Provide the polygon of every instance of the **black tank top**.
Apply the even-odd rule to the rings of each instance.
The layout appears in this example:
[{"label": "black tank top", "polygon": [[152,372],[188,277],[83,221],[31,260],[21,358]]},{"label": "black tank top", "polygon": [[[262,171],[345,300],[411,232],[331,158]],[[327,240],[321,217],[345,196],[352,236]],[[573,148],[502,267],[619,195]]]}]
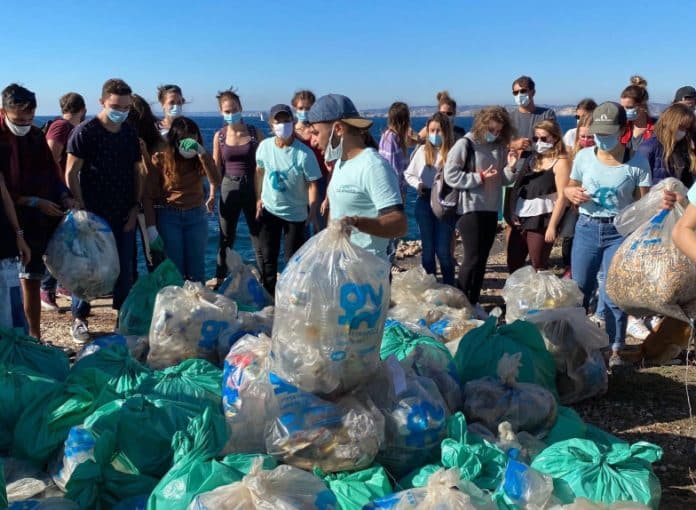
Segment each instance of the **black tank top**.
[{"label": "black tank top", "polygon": [[247,126],[249,133],[250,141],[245,144],[234,146],[230,146],[225,143],[227,127],[220,130],[219,135],[219,140],[223,165],[223,177],[241,177],[246,176],[249,178],[253,177],[256,169],[256,162],[255,155],[258,144],[256,136],[256,130],[254,126]]}]

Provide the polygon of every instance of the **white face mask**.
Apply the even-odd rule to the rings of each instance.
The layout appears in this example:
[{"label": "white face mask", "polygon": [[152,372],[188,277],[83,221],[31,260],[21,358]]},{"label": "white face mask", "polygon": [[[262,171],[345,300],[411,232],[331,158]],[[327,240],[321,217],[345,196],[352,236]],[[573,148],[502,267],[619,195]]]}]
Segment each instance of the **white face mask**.
[{"label": "white face mask", "polygon": [[15,124],[5,117],[5,124],[10,132],[14,134],[14,135],[18,137],[22,137],[28,134],[31,128],[31,124],[29,125],[19,125]]},{"label": "white face mask", "polygon": [[686,131],[682,130],[678,130],[676,133],[676,139],[677,141],[681,141],[686,135]]},{"label": "white face mask", "polygon": [[327,163],[330,162],[336,161],[342,157],[343,153],[343,138],[342,136],[337,146],[335,147],[332,146],[332,141],[334,133],[335,124],[333,125],[329,140],[329,141],[325,150],[324,158]]},{"label": "white face mask", "polygon": [[540,141],[537,141],[535,145],[535,151],[540,154],[544,154],[552,148],[554,144],[549,143]]},{"label": "white face mask", "polygon": [[273,125],[273,131],[276,136],[284,140],[290,138],[294,131],[294,127],[293,123],[277,123]]}]

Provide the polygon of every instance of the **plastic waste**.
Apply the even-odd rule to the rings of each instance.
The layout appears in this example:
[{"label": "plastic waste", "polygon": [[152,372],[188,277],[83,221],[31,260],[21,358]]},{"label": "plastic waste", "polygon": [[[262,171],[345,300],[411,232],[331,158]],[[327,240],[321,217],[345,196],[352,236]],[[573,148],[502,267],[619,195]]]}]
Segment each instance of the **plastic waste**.
[{"label": "plastic waste", "polygon": [[557,505],[553,506],[548,510],[650,510],[650,507],[639,503],[626,501],[624,502],[617,502],[609,505],[593,502],[585,498],[577,498],[573,503],[566,505]]},{"label": "plastic waste", "polygon": [[223,282],[218,291],[230,299],[236,302],[239,310],[249,312],[259,311],[268,306],[273,305],[273,298],[263,287],[254,274],[250,266],[245,265],[240,254],[228,248],[226,260],[229,273],[227,277]]},{"label": "plastic waste", "polygon": [[375,372],[379,363],[379,351],[390,295],[388,262],[352,244],[348,234],[338,222],[331,222],[328,227],[305,243],[291,259],[280,277],[276,289],[276,302],[272,349],[273,370],[280,377],[304,391],[333,396],[342,394],[358,386]]},{"label": "plastic waste", "polygon": [[139,362],[144,362],[146,358],[149,349],[149,345],[146,332],[145,336],[123,336],[119,334],[106,335],[94,339],[77,353],[75,360],[77,361],[96,352],[101,349],[117,345],[125,346],[129,351],[132,358]]},{"label": "plastic waste", "polygon": [[431,308],[441,306],[449,307],[455,309],[472,308],[464,293],[455,287],[438,283],[434,275],[426,273],[424,269],[419,266],[399,274],[394,275],[392,287],[392,299],[395,303],[400,304],[411,302],[426,304],[426,308]]},{"label": "plastic waste", "polygon": [[425,377],[419,377],[411,371],[405,371],[394,356],[390,356],[382,365],[378,375],[364,388],[384,417],[385,423],[385,440],[377,458],[378,462],[396,476],[402,476],[423,463],[435,460],[439,452],[441,442],[446,435],[449,410],[433,381]]},{"label": "plastic waste", "polygon": [[620,443],[605,445],[582,439],[570,439],[550,446],[538,455],[530,467],[554,477],[554,495],[564,504],[572,503],[577,497],[583,497],[595,502],[610,504],[621,501],[635,501],[649,506],[655,509],[659,508],[661,493],[660,482],[652,470],[651,464],[661,459],[663,453],[661,447],[645,442],[638,442],[634,444]]},{"label": "plastic waste", "polygon": [[44,498],[51,489],[55,490],[55,486],[49,475],[41,470],[32,462],[14,458],[4,458],[0,464],[5,468],[2,469],[5,482],[7,500],[10,504],[14,502],[23,501],[35,498]]},{"label": "plastic waste", "polygon": [[301,390],[271,372],[270,379],[277,402],[279,415],[266,426],[266,451],[282,462],[307,470],[317,467],[327,473],[331,472],[364,469],[372,464],[384,440],[384,418],[368,397],[349,394],[332,402]]},{"label": "plastic waste", "polygon": [[148,364],[154,368],[163,368],[177,364],[184,360],[194,358],[203,358],[215,364],[218,364],[218,342],[220,334],[237,320],[237,308],[234,302],[223,296],[205,288],[201,283],[186,281],[183,287],[165,287],[157,295],[149,338],[150,344],[150,351],[148,355]]},{"label": "plastic waste", "polygon": [[8,366],[22,366],[42,375],[61,381],[65,380],[69,371],[69,361],[65,353],[60,349],[42,344],[36,339],[26,335],[19,329],[0,328],[0,362]]},{"label": "plastic waste", "polygon": [[122,335],[147,336],[150,330],[156,297],[160,290],[169,286],[183,286],[184,280],[173,261],[166,259],[151,273],[147,273],[139,277],[131,289],[119,312],[119,330]]},{"label": "plastic waste", "polygon": [[337,508],[341,510],[362,510],[364,506],[376,499],[382,498],[392,493],[392,487],[387,474],[383,467],[376,465],[362,471],[325,474],[318,469],[314,469],[314,474],[320,477],[327,485],[336,498],[337,502]]},{"label": "plastic waste", "polygon": [[606,333],[595,325],[587,318],[584,308],[575,307],[544,310],[527,314],[527,320],[537,325],[544,339],[547,348],[554,358],[557,372],[556,383],[561,403],[567,404],[575,403],[591,397],[604,394],[608,387],[608,379],[605,361],[601,349],[609,346],[609,339]]},{"label": "plastic waste", "polygon": [[48,271],[66,288],[81,299],[89,301],[112,292],[120,271],[119,259],[115,240],[111,228],[105,220],[94,214],[83,210],[78,211],[70,211],[56,230],[48,244],[44,258]]},{"label": "plastic waste", "polygon": [[[514,458],[510,458],[506,468],[501,489],[506,498],[522,510],[540,510],[545,508],[551,499],[554,486],[553,481],[551,477],[540,472],[519,461]],[[517,453],[513,449],[512,456]]]},{"label": "plastic waste", "polygon": [[460,510],[497,510],[497,506],[493,502],[490,496],[470,482],[461,479],[458,468],[440,469],[431,475],[425,487],[421,488],[415,488],[400,492],[373,502],[365,507],[366,510],[388,509],[393,510],[437,510],[441,509]]},{"label": "plastic waste", "polygon": [[490,377],[468,382],[464,388],[464,412],[470,422],[479,421],[492,431],[497,431],[501,422],[509,422],[514,432],[526,431],[542,439],[556,422],[557,405],[554,396],[547,390],[535,384],[517,382],[521,356],[520,352],[509,356],[506,352],[499,361],[496,378]]},{"label": "plastic waste", "polygon": [[513,431],[512,426],[509,422],[502,422],[498,427],[498,438],[495,444],[509,456],[514,451],[514,458],[522,462],[529,463],[542,451],[547,447],[547,444],[529,433],[522,431],[517,433]]},{"label": "plastic waste", "polygon": [[454,411],[460,408],[462,404],[462,395],[458,380],[457,370],[452,355],[445,345],[431,337],[421,335],[417,332],[411,330],[398,322],[388,321],[384,334],[380,351],[380,355],[383,360],[393,354],[407,367],[420,376],[432,379],[436,384],[447,404],[450,411]]},{"label": "plastic waste", "polygon": [[578,286],[573,280],[559,278],[551,271],[537,271],[530,266],[526,266],[510,274],[501,293],[506,303],[506,320],[509,324],[518,319],[525,319],[529,311],[566,307],[580,307],[583,303],[583,295]]},{"label": "plastic waste", "polygon": [[277,404],[269,378],[269,354],[271,346],[271,338],[264,335],[259,336],[246,335],[234,344],[224,362],[222,390],[223,395],[222,402],[228,427],[228,442],[223,452],[251,453],[262,452],[266,450],[265,424],[277,415]]},{"label": "plastic waste", "polygon": [[264,470],[260,458],[254,461],[251,471],[239,481],[198,495],[188,508],[192,510],[252,510],[261,509],[294,510],[330,510],[336,507],[336,499],[321,479],[312,474],[288,465],[282,465],[270,470]]},{"label": "plastic waste", "polygon": [[8,510],[80,510],[80,506],[75,502],[69,499],[60,497],[53,497],[44,499],[20,501],[11,503]]}]

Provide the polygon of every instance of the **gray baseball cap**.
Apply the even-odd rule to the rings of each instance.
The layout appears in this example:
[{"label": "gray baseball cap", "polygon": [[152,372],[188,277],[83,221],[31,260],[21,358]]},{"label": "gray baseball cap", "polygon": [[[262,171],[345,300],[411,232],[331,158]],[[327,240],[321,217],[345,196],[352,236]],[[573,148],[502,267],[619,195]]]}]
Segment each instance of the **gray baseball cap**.
[{"label": "gray baseball cap", "polygon": [[613,135],[626,128],[627,119],[625,109],[619,104],[611,101],[600,104],[592,113],[592,123],[588,130],[590,134],[605,135]]},{"label": "gray baseball cap", "polygon": [[308,112],[308,117],[307,122],[311,124],[316,123],[340,121],[360,129],[368,129],[374,122],[361,116],[354,104],[348,97],[338,94],[329,94],[319,98]]}]

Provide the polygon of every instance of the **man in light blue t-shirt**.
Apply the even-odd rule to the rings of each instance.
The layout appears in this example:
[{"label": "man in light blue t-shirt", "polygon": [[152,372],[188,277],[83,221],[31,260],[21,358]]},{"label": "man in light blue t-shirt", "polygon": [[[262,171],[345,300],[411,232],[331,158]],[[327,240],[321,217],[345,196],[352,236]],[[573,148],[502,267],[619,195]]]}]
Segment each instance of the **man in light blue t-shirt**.
[{"label": "man in light blue t-shirt", "polygon": [[325,160],[329,162],[336,161],[328,189],[330,220],[340,220],[354,227],[351,242],[387,260],[387,246],[390,238],[397,238],[407,234],[408,227],[397,177],[392,168],[374,149],[366,146],[364,132],[370,128],[372,121],[362,118],[350,99],[339,94],[329,94],[318,99],[308,114],[308,121],[311,125],[312,145],[324,151]]},{"label": "man in light blue t-shirt", "polygon": [[261,273],[263,285],[269,293],[274,294],[276,282],[281,238],[285,235],[284,252],[286,262],[305,241],[305,227],[308,220],[316,224],[318,201],[318,189],[317,182],[322,176],[318,162],[310,148],[296,139],[294,135],[294,119],[292,111],[288,105],[279,104],[272,108],[269,116],[271,127],[275,136],[260,142],[256,152],[257,172],[256,176],[257,204],[257,218],[260,224],[259,241],[262,262]]}]

